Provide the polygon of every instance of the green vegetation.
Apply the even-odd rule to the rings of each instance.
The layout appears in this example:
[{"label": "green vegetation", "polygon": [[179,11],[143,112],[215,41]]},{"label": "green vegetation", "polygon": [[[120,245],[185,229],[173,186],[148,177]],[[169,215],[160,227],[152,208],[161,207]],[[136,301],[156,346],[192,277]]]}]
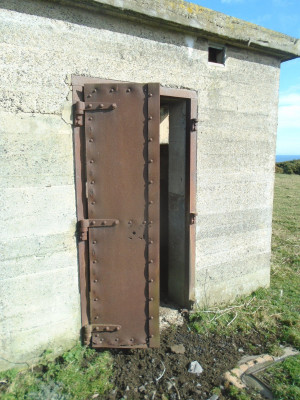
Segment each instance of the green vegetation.
[{"label": "green vegetation", "polygon": [[288,161],[276,163],[275,167],[275,171],[276,173],[287,174],[296,174],[300,175],[300,160],[291,160],[293,161]]},{"label": "green vegetation", "polygon": [[[300,177],[296,175],[276,175],[273,223],[272,256],[271,287],[267,289],[260,289],[246,297],[240,298],[232,305],[200,310],[190,317],[191,326],[199,333],[208,335],[213,332],[228,335],[234,335],[239,332],[250,333],[254,331],[264,333],[267,342],[269,337],[276,337],[279,342],[286,342],[300,349],[300,321],[299,317],[300,303],[299,289],[300,283],[299,268],[300,264],[299,243],[300,215]],[[270,343],[270,351],[276,354],[279,347],[273,339]]]},{"label": "green vegetation", "polygon": [[[192,327],[201,334],[217,333],[231,335],[241,332],[250,334],[254,331],[263,333],[266,338],[266,343],[271,336],[269,351],[276,354],[279,348],[279,342],[286,342],[300,349],[300,321],[299,317],[300,303],[299,289],[300,285],[299,267],[300,265],[299,244],[300,212],[300,177],[296,175],[276,175],[273,223],[272,255],[271,287],[267,289],[259,289],[249,296],[238,299],[235,304],[226,306],[200,310],[191,316],[190,321]],[[277,337],[277,343],[273,340]]]},{"label": "green vegetation", "polygon": [[54,360],[51,352],[45,352],[39,365],[30,370],[23,371],[11,370],[0,373],[0,399],[5,400],[80,400],[89,398],[98,393],[99,397],[112,387],[109,382],[112,372],[112,360],[110,354],[107,352],[98,353],[94,350],[84,347],[78,344],[74,348]]},{"label": "green vegetation", "polygon": [[[286,343],[300,349],[300,320],[299,316],[300,306],[299,290],[300,286],[300,250],[299,240],[300,218],[300,177],[296,175],[276,175],[274,199],[272,249],[271,287],[267,289],[260,289],[246,297],[240,298],[232,305],[200,310],[190,317],[190,325],[199,333],[209,335],[213,333],[233,336],[242,332],[250,335],[255,332],[259,332],[264,335],[268,351],[275,355],[280,355],[279,343]],[[274,378],[272,382],[276,400],[295,400],[300,398],[299,378],[300,374],[300,357],[293,357],[274,367]],[[233,387],[229,387],[226,394],[230,399],[243,400],[249,400],[256,397],[250,397],[246,392]]]},{"label": "green vegetation", "polygon": [[274,365],[265,371],[262,375],[269,383],[272,389],[272,393],[274,394],[275,400],[296,400],[300,399],[300,355],[291,357],[280,363]]}]

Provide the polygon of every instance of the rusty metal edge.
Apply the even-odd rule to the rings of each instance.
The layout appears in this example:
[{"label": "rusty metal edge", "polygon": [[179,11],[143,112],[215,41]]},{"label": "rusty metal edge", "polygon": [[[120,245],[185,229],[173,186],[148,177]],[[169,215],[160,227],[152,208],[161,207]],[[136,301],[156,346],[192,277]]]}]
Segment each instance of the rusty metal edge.
[{"label": "rusty metal edge", "polygon": [[[158,84],[160,88],[160,97],[172,97],[180,99],[191,99],[193,98],[198,99],[198,95],[197,91],[190,89],[185,89],[168,87]],[[116,80],[99,78],[91,77],[84,76],[72,75],[72,85],[82,86],[89,83],[112,83],[110,82],[119,83],[129,83],[128,81]]]},{"label": "rusty metal edge", "polygon": [[180,99],[190,99],[194,98],[197,99],[198,97],[198,95],[196,91],[187,89],[181,89],[168,87],[160,86],[160,96],[165,97],[172,97]]},{"label": "rusty metal edge", "polygon": [[[73,124],[73,138],[74,160],[75,177],[76,199],[76,204],[77,222],[86,218],[85,190],[83,178],[84,170],[84,165],[82,157],[82,147],[83,127],[78,127]],[[89,324],[88,311],[88,297],[87,270],[87,262],[88,254],[86,241],[81,241],[77,239],[78,249],[79,277],[79,287],[81,307],[81,330],[83,334],[83,328]],[[72,95],[73,111],[77,101],[83,101],[83,85],[80,85],[78,81],[74,80],[72,76]]]},{"label": "rusty metal edge", "polygon": [[[148,302],[148,311],[149,347],[159,347],[160,343],[159,320],[160,293],[159,278],[160,262],[159,257],[160,237],[160,183],[160,144],[159,140],[160,124],[160,83],[148,83],[148,159],[154,158],[154,163],[148,163],[148,180],[154,180],[152,184],[148,186],[148,218],[154,222],[148,226],[148,240],[154,237],[154,244],[148,244],[148,289],[149,297],[154,299]],[[151,276],[155,281],[150,284],[150,276],[149,267],[151,270]],[[154,201],[153,206],[149,205],[149,200]],[[149,260],[154,259],[154,263],[150,264]],[[151,315],[154,319],[149,319]],[[151,137],[151,143],[149,140]]]},{"label": "rusty metal edge", "polygon": [[[196,214],[197,210],[196,200],[197,186],[197,130],[192,130],[191,121],[192,119],[196,119],[198,115],[198,98],[191,98],[190,105],[190,120],[188,136],[189,146],[189,192],[189,214],[193,213]],[[188,265],[189,267],[189,276],[188,280],[189,284],[188,291],[188,299],[190,307],[195,301],[195,285],[196,253],[196,223],[189,225],[189,261]]]}]

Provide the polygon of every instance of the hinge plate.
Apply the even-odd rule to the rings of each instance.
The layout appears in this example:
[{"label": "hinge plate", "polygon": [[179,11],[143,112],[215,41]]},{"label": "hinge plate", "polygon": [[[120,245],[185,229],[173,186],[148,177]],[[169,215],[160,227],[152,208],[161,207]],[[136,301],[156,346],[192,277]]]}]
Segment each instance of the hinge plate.
[{"label": "hinge plate", "polygon": [[103,332],[108,332],[106,333],[120,331],[121,327],[121,325],[111,324],[91,324],[89,325],[84,326],[83,339],[85,345],[89,345],[91,340],[92,334],[96,334]]},{"label": "hinge plate", "polygon": [[102,103],[98,102],[87,102],[77,101],[75,105],[75,126],[77,126],[82,127],[84,123],[83,124],[84,111],[98,111],[102,110],[105,111],[109,110],[113,110],[117,108],[117,104],[115,103],[110,103],[106,102]]},{"label": "hinge plate", "polygon": [[81,220],[78,222],[79,228],[80,240],[87,240],[87,236],[88,228],[97,228],[102,227],[100,228],[111,227],[119,224],[119,220],[117,219],[83,219],[85,220]]}]

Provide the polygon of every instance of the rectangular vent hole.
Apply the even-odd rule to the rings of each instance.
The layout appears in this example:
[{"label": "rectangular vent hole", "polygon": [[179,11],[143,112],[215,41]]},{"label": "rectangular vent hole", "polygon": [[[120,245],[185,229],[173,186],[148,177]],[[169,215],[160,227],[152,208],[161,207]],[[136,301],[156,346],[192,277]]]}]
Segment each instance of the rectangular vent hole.
[{"label": "rectangular vent hole", "polygon": [[211,46],[209,47],[208,48],[208,61],[213,63],[222,64],[224,65],[225,63],[225,48],[215,47]]}]

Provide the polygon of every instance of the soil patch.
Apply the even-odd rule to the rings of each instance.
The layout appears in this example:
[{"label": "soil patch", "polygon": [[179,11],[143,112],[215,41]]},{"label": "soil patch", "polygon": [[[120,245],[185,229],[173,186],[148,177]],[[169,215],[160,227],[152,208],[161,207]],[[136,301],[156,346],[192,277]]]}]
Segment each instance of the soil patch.
[{"label": "soil patch", "polygon": [[[222,385],[222,376],[225,372],[234,367],[244,354],[260,354],[265,351],[264,345],[265,337],[258,332],[254,332],[250,335],[237,334],[231,337],[216,335],[204,336],[191,331],[185,323],[183,326],[174,326],[163,331],[161,335],[161,345],[159,349],[112,351],[115,375],[112,383],[116,389],[105,398],[108,399],[175,399],[208,399],[211,395],[212,389]],[[203,373],[196,375],[188,372],[188,367],[192,361],[197,361],[203,369]],[[183,345],[185,349],[184,354],[173,353],[170,347],[175,345]],[[225,398],[221,394],[220,399]]]}]

